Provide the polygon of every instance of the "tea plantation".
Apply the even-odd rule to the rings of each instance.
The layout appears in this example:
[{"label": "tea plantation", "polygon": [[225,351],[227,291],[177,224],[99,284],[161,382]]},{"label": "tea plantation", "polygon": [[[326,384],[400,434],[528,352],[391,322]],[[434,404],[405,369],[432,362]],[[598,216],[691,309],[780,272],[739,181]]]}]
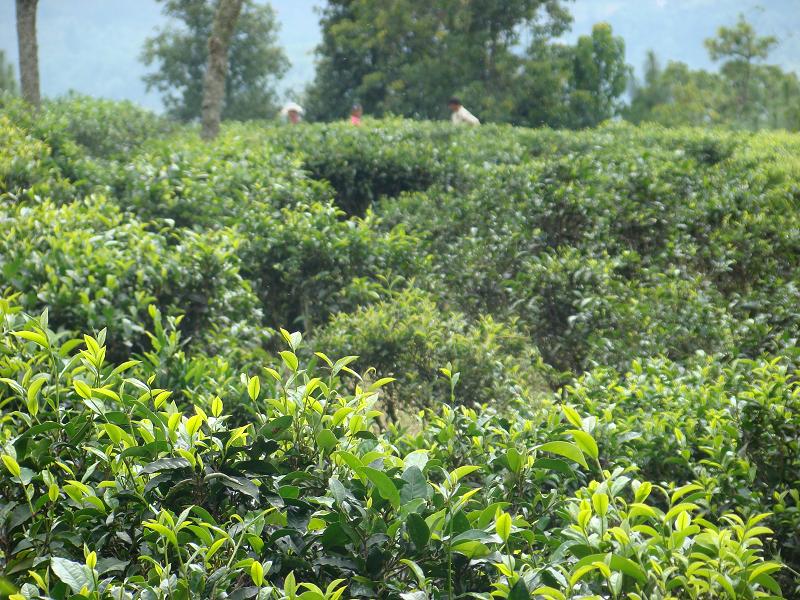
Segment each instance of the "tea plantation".
[{"label": "tea plantation", "polygon": [[488,126],[463,131],[444,124],[393,120],[321,125],[227,124],[215,143],[127,104],[72,98],[50,103],[37,115],[11,100],[0,107],[0,595],[13,598],[399,600],[623,598],[632,600],[800,597],[800,135],[610,125],[581,133]]}]

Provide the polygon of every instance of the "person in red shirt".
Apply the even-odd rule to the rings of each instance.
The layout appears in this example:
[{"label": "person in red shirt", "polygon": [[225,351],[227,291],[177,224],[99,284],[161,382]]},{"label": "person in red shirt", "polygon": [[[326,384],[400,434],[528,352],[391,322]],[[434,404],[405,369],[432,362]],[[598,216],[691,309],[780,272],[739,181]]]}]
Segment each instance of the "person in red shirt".
[{"label": "person in red shirt", "polygon": [[363,107],[359,104],[355,104],[352,108],[350,114],[350,123],[356,126],[360,126],[362,122],[363,111]]}]

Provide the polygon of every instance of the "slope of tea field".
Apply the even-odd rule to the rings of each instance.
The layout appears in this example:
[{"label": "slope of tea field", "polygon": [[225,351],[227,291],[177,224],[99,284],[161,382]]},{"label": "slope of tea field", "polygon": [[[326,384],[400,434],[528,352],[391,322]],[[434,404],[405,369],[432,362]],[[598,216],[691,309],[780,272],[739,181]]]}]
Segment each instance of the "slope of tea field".
[{"label": "slope of tea field", "polygon": [[8,100],[0,111],[0,593],[19,598],[449,599],[462,598],[767,598],[800,594],[800,352],[800,136],[615,125],[578,133],[490,126],[460,131],[445,124],[396,121],[281,127],[266,123],[229,124],[215,142],[127,105],[75,98],[52,103],[35,116]]}]

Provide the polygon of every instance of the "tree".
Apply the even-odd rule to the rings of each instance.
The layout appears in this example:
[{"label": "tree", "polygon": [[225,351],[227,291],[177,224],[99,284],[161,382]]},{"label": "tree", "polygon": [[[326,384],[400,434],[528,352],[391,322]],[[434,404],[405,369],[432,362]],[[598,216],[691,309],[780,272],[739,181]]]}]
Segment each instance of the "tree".
[{"label": "tree", "polygon": [[636,123],[646,120],[651,116],[654,107],[670,102],[670,91],[664,80],[664,72],[654,51],[650,50],[647,54],[644,69],[644,81],[642,85],[633,77],[631,78],[630,89],[631,101],[629,106],[623,111],[626,118]]},{"label": "tree", "polygon": [[645,84],[637,84],[633,92],[631,105],[625,112],[625,117],[635,122],[650,121],[669,126],[687,126],[726,125],[739,128],[784,128],[790,130],[800,130],[800,82],[794,73],[785,73],[779,67],[770,65],[755,65],[751,75],[750,110],[746,113],[740,112],[734,87],[724,74],[691,69],[684,63],[671,61],[666,68],[659,71],[656,77],[646,77]]},{"label": "tree", "polygon": [[534,29],[541,35],[561,33],[570,20],[560,0],[397,0],[390,2],[375,2],[371,0],[330,0],[322,12],[321,24],[323,39],[317,50],[319,58],[315,80],[308,92],[308,109],[315,118],[329,119],[343,117],[351,104],[358,100],[373,114],[393,113],[424,118],[438,117],[443,113],[447,97],[455,94],[462,95],[471,108],[492,119],[491,112],[506,113],[510,107],[507,97],[523,59],[516,50],[522,31]]},{"label": "tree", "polygon": [[22,94],[23,98],[37,108],[41,105],[39,79],[38,54],[38,46],[36,28],[36,17],[38,0],[16,0],[17,35],[18,39],[20,75]]},{"label": "tree", "polygon": [[14,95],[18,93],[18,89],[13,67],[11,63],[6,62],[5,52],[0,49],[0,95],[4,93],[9,93]]},{"label": "tree", "polygon": [[625,113],[626,117],[636,122],[653,121],[669,126],[692,125],[704,126],[717,124],[752,129],[767,127],[794,130],[800,129],[800,83],[795,73],[786,73],[776,66],[756,63],[767,59],[770,49],[778,42],[772,37],[759,37],[750,25],[741,17],[735,27],[720,29],[717,37],[705,42],[712,59],[724,61],[719,73],[691,69],[684,63],[670,62],[665,69],[658,68],[655,56],[651,51],[645,70],[645,82],[633,85],[631,105]]},{"label": "tree", "polygon": [[667,90],[667,100],[653,106],[643,120],[653,121],[670,127],[685,126],[705,126],[723,124],[725,119],[721,108],[728,103],[729,95],[725,80],[719,74],[701,70],[691,70],[684,62],[670,61],[662,73],[657,85]]},{"label": "tree", "polygon": [[705,40],[705,45],[712,60],[723,61],[721,72],[733,86],[735,104],[731,108],[747,119],[757,119],[758,90],[754,89],[756,62],[767,58],[771,50],[777,43],[777,39],[772,36],[759,37],[752,26],[740,15],[736,26],[731,28],[719,27],[717,37]]},{"label": "tree", "polygon": [[603,23],[594,25],[591,36],[582,36],[578,39],[574,52],[569,98],[570,127],[591,127],[615,115],[621,107],[620,98],[626,89],[630,68],[625,62],[625,49],[624,40],[620,37],[614,37],[610,25]]},{"label": "tree", "polygon": [[513,106],[510,113],[512,122],[532,127],[547,126],[557,128],[566,127],[570,120],[567,109],[572,63],[572,47],[560,44],[552,44],[543,39],[535,39],[528,49],[521,72],[517,78],[515,86],[511,87],[513,98]]},{"label": "tree", "polygon": [[209,57],[204,82],[202,109],[202,137],[206,139],[214,138],[218,134],[222,109],[224,101],[226,79],[228,68],[228,48],[241,11],[243,0],[220,0],[213,25],[212,33],[208,41],[208,53]]},{"label": "tree", "polygon": [[800,81],[794,72],[785,73],[778,66],[763,66],[759,68],[757,76],[761,81],[764,88],[765,112],[764,126],[774,128],[781,128],[793,131],[800,131]]},{"label": "tree", "polygon": [[[200,118],[202,110],[203,84],[208,58],[208,41],[211,35],[218,2],[203,0],[158,0],[164,4],[164,14],[182,23],[181,27],[167,26],[145,42],[141,60],[147,65],[158,65],[158,70],[143,77],[148,89],[161,91],[168,114],[178,119],[186,121]],[[277,23],[272,6],[257,3],[252,0],[244,0],[239,18],[231,40],[222,114],[223,119],[269,118],[277,111],[275,85],[288,68],[288,62],[282,50],[277,45]]]},{"label": "tree", "polygon": [[521,70],[512,87],[515,97],[512,122],[524,125],[576,128],[593,126],[619,113],[622,108],[621,96],[625,91],[631,67],[625,64],[625,47],[622,38],[614,37],[610,26],[601,22],[594,27],[591,36],[581,36],[575,46],[554,43],[545,37],[536,36],[527,51]]}]

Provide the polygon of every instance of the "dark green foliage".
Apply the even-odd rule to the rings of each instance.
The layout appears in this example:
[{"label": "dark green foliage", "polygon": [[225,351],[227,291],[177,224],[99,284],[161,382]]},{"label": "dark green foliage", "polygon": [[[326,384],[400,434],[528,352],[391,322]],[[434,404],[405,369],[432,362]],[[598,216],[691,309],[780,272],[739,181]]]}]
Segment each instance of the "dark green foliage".
[{"label": "dark green foliage", "polygon": [[390,416],[394,418],[411,403],[416,407],[425,407],[450,400],[451,389],[442,379],[438,366],[450,365],[452,372],[459,372],[458,401],[473,405],[489,403],[504,404],[518,397],[530,400],[546,388],[538,358],[529,340],[515,332],[515,324],[496,323],[491,317],[480,318],[474,324],[460,313],[448,313],[439,309],[431,295],[411,288],[395,293],[389,293],[383,301],[352,313],[339,315],[317,335],[318,345],[338,356],[355,355],[360,357],[356,364],[362,368],[374,368],[379,375],[398,378],[397,393],[391,387],[387,390],[384,403]]}]

